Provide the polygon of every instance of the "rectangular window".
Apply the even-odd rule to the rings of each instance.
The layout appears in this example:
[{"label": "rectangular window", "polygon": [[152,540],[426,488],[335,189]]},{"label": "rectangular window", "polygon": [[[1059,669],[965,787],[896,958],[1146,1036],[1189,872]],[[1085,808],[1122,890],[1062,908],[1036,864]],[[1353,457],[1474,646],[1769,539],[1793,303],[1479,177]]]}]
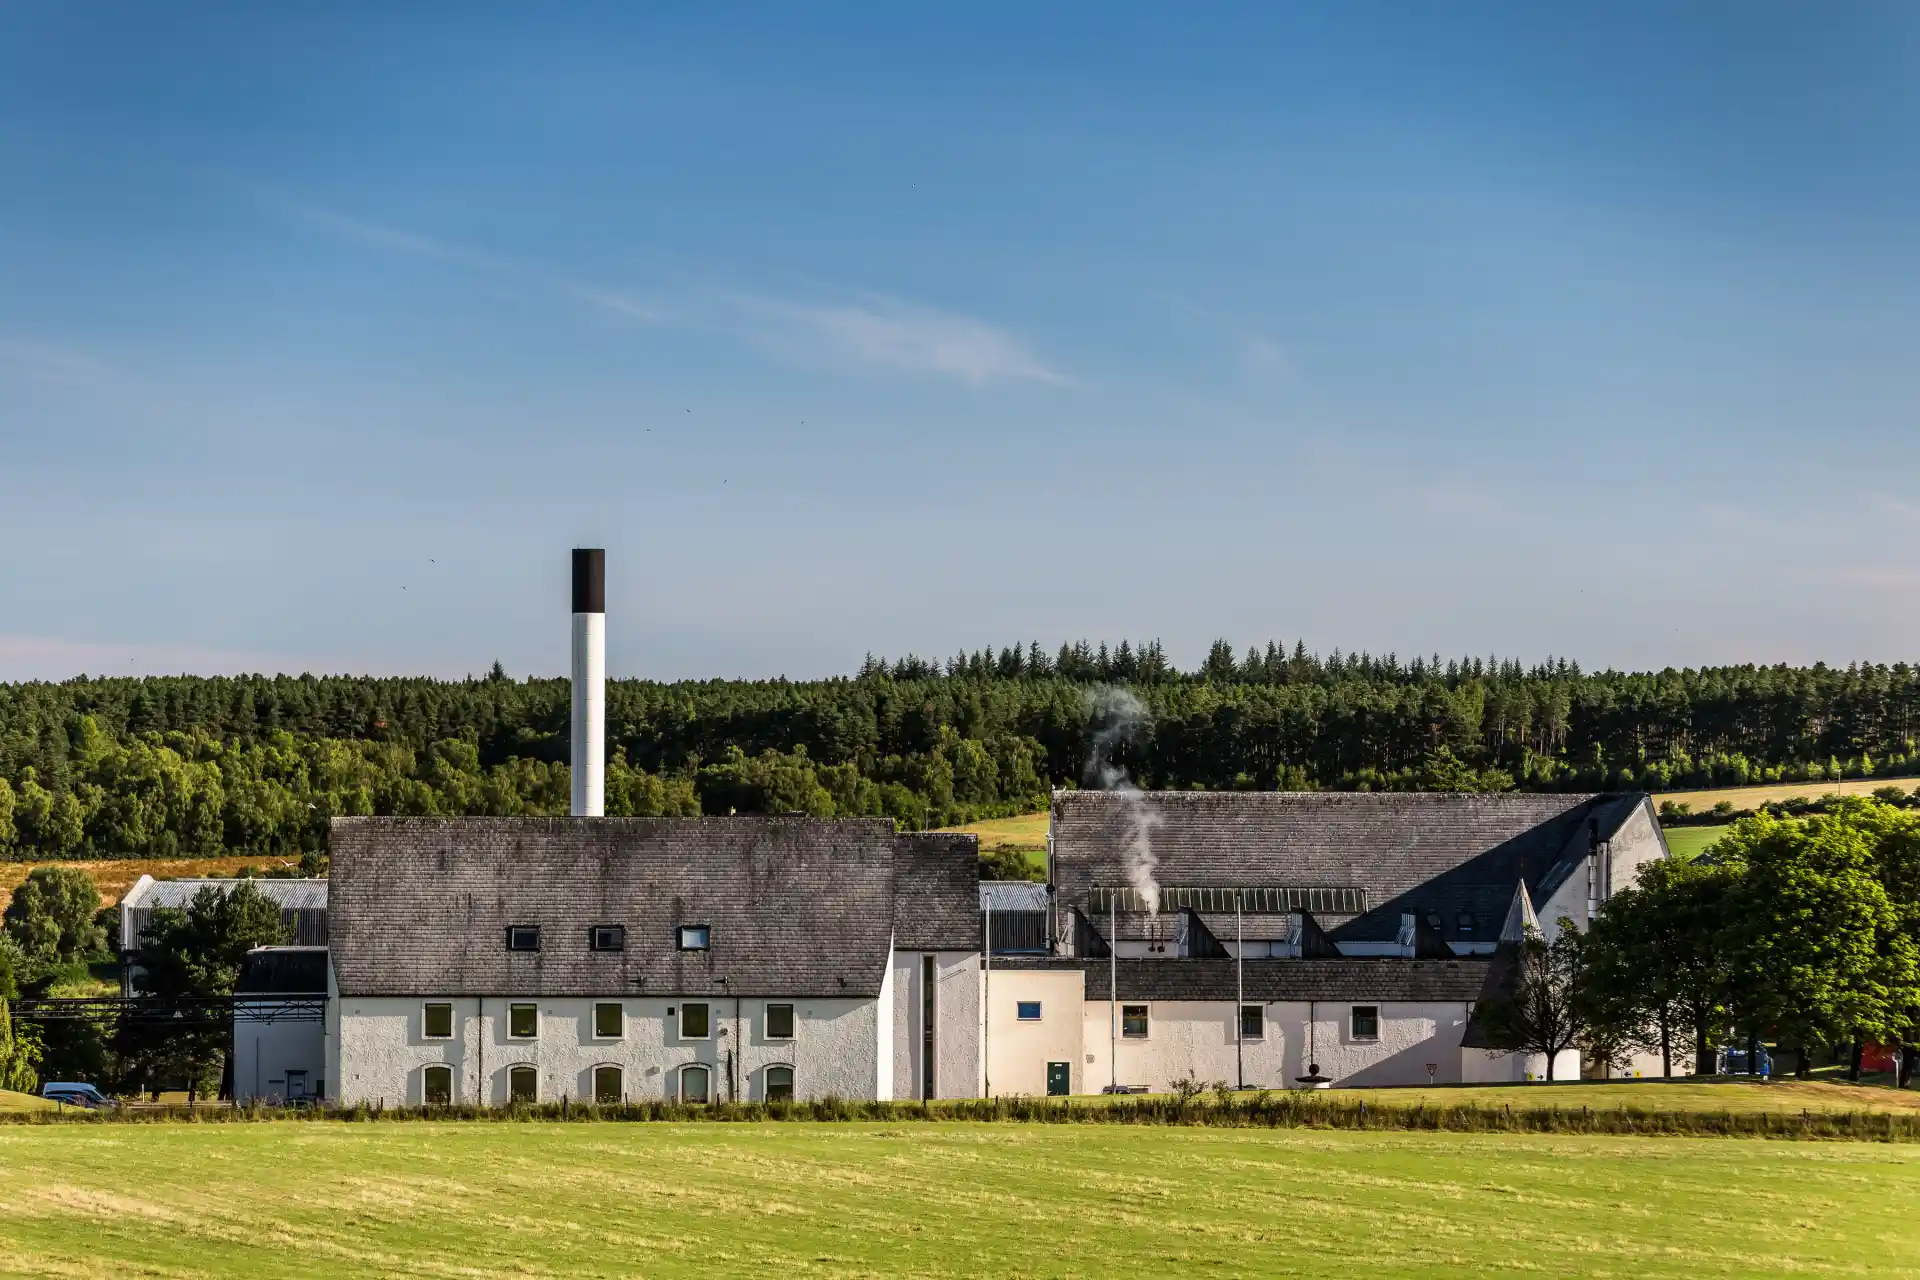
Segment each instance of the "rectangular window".
[{"label": "rectangular window", "polygon": [[1038,1001],[1018,1001],[1016,1011],[1017,1021],[1041,1021],[1042,1003]]},{"label": "rectangular window", "polygon": [[677,934],[677,948],[683,951],[707,951],[710,946],[710,927],[706,925],[690,925],[679,927]]},{"label": "rectangular window", "polygon": [[1351,1035],[1354,1040],[1377,1040],[1379,1032],[1379,1010],[1377,1006],[1353,1006],[1351,1010]]},{"label": "rectangular window", "polygon": [[445,1065],[429,1065],[423,1069],[423,1100],[428,1105],[449,1105],[452,1100],[452,1072],[450,1067]]},{"label": "rectangular window", "polygon": [[617,1039],[622,1037],[624,1030],[623,1007],[619,1002],[595,1003],[594,1010],[594,1036],[603,1039]]},{"label": "rectangular window", "polygon": [[768,1039],[790,1039],[794,1037],[794,1007],[789,1004],[770,1004],[766,1006],[765,1034]]},{"label": "rectangular window", "polygon": [[1147,1038],[1149,1031],[1149,1006],[1142,1004],[1121,1005],[1121,1033],[1124,1038]]},{"label": "rectangular window", "polygon": [[423,1022],[422,1033],[425,1038],[444,1039],[453,1037],[453,1007],[451,1003],[428,1003],[423,1006]]},{"label": "rectangular window", "polygon": [[596,925],[590,929],[589,941],[591,950],[601,952],[618,952],[624,950],[624,925]]},{"label": "rectangular window", "polygon": [[680,1006],[680,1033],[682,1039],[704,1039],[710,1037],[710,1022],[709,1005],[702,1003],[687,1003]]},{"label": "rectangular window", "polygon": [[1264,1007],[1257,1004],[1249,1004],[1240,1006],[1240,1036],[1242,1040],[1258,1040],[1264,1038]]},{"label": "rectangular window", "polygon": [[538,1028],[538,1007],[534,1004],[509,1004],[508,1037],[515,1039],[536,1039]]},{"label": "rectangular window", "polygon": [[540,930],[538,926],[515,925],[506,927],[506,946],[509,951],[522,952],[538,952],[540,948]]}]

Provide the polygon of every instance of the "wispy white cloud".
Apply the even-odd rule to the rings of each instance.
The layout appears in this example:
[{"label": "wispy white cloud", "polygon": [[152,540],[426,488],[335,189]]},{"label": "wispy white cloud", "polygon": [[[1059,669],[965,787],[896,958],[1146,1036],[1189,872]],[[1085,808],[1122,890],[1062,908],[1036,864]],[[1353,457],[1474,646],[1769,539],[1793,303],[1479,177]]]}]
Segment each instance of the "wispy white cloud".
[{"label": "wispy white cloud", "polygon": [[1059,386],[1075,385],[1073,379],[1043,361],[1024,341],[1005,329],[976,318],[889,298],[865,297],[856,303],[812,304],[748,294],[727,294],[727,299],[749,323],[749,335],[765,349],[785,359],[811,364],[826,363],[914,374],[933,374],[978,386],[996,382],[1027,381]]},{"label": "wispy white cloud", "polygon": [[1073,385],[1073,379],[1044,362],[1025,342],[1007,330],[977,318],[882,296],[864,296],[847,303],[806,303],[753,293],[708,292],[672,298],[640,296],[598,283],[586,283],[542,265],[486,253],[441,238],[308,205],[269,202],[291,223],[366,249],[431,259],[541,289],[561,299],[632,321],[714,331],[750,343],[779,358],[804,365],[830,365],[945,377],[976,385],[1025,381],[1060,386]]}]

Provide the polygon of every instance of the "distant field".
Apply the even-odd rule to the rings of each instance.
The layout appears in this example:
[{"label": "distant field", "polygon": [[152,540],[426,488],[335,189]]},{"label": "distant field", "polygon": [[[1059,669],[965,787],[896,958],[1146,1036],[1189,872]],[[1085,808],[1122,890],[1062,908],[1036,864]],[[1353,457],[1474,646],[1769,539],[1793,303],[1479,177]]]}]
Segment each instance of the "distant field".
[{"label": "distant field", "polygon": [[0,862],[0,896],[10,894],[14,886],[23,881],[35,866],[56,865],[76,867],[92,876],[105,904],[113,906],[144,873],[159,878],[183,878],[216,875],[230,875],[251,864],[263,872],[278,865],[277,861],[256,856],[166,860],[87,860],[56,863]]},{"label": "distant field", "polygon": [[1920,1148],[1894,1144],[1332,1131],[988,1125],[318,1123],[0,1128],[0,1270],[29,1276],[130,1274],[271,1277],[323,1274],[438,1276],[1002,1275],[1053,1276],[1163,1274],[1348,1276],[1361,1269],[1382,1275],[1538,1274],[1636,1276],[1911,1273],[1920,1268]]},{"label": "distant field", "polygon": [[1669,848],[1676,857],[1685,860],[1694,858],[1725,833],[1730,823],[1706,826],[1692,826],[1672,827],[1663,829]]},{"label": "distant field", "polygon": [[1048,811],[1015,817],[989,820],[957,827],[949,830],[977,835],[983,852],[1001,848],[1045,851],[1050,817]]},{"label": "distant field", "polygon": [[1705,812],[1721,801],[1728,801],[1737,809],[1751,809],[1765,803],[1773,803],[1800,797],[1812,799],[1830,795],[1869,795],[1879,787],[1896,786],[1910,793],[1920,785],[1920,778],[1902,778],[1856,779],[1837,782],[1817,782],[1655,793],[1653,797],[1656,804],[1671,802],[1689,804],[1695,812]]},{"label": "distant field", "polygon": [[53,1109],[54,1104],[33,1095],[6,1090],[0,1090],[0,1113],[20,1112]]}]

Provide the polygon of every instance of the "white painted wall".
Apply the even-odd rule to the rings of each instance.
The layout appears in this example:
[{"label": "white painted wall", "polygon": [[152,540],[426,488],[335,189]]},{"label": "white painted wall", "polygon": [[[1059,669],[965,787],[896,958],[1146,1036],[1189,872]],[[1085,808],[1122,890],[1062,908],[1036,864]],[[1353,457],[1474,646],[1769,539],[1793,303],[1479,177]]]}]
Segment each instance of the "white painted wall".
[{"label": "white painted wall", "polygon": [[[1047,1062],[1070,1062],[1070,1089],[1075,1093],[1096,1091],[1085,1082],[1084,976],[1078,969],[1056,971],[994,970],[988,981],[987,1009],[990,1025],[987,1038],[988,1082],[992,1096],[1026,1095],[1045,1096]],[[1038,1001],[1042,1018],[1036,1022],[1021,1022],[1017,1016],[1019,1002]]]},{"label": "white painted wall", "polygon": [[922,1093],[925,1016],[924,958],[934,956],[935,1098],[978,1097],[981,1089],[981,965],[979,952],[928,952],[895,951],[888,980],[892,984],[893,1098],[918,1099]]},{"label": "white painted wall", "polygon": [[[1203,1082],[1222,1081],[1260,1088],[1292,1088],[1313,1061],[1338,1084],[1360,1087],[1457,1083],[1463,1079],[1463,1052],[1461,1045],[1467,1015],[1464,1003],[1379,1002],[1379,1035],[1366,1041],[1352,1035],[1350,1003],[1258,1002],[1264,1011],[1262,1036],[1240,1041],[1236,1063],[1234,1004],[1230,1001],[1148,1002],[1150,1032],[1144,1040],[1121,1037],[1118,1043],[1118,1083],[1163,1091],[1188,1074]],[[1082,1069],[1085,1090],[1097,1093],[1112,1079],[1109,1002],[1095,989],[1084,1004]],[[995,1021],[994,1036],[1001,1034],[1001,1022]]]},{"label": "white painted wall", "polygon": [[236,1004],[234,1017],[233,1086],[237,1102],[245,1103],[256,1098],[283,1102],[288,1096],[286,1073],[289,1069],[306,1072],[307,1096],[320,1096],[327,1084],[328,1066],[325,1022],[277,1020],[265,1023],[250,1016],[247,1004]]},{"label": "white painted wall", "polygon": [[[329,1064],[342,1102],[414,1105],[424,1101],[421,1068],[433,1062],[454,1067],[454,1101],[504,1105],[508,1099],[507,1068],[520,1063],[537,1067],[541,1101],[592,1098],[595,1066],[620,1066],[625,1096],[636,1101],[678,1096],[678,1070],[695,1062],[710,1067],[713,1098],[729,1099],[729,1052],[733,1053],[733,1079],[741,1100],[763,1099],[766,1066],[793,1066],[795,1097],[876,1098],[879,1085],[879,1008],[877,999],[742,998],[736,1022],[734,999],[692,998],[710,1006],[710,1035],[703,1040],[679,1036],[681,997],[606,997],[624,1007],[624,1034],[615,1040],[594,1037],[593,1006],[601,1000],[580,997],[528,999],[454,997],[455,1036],[450,1039],[427,1039],[422,1033],[423,1006],[437,997],[415,998],[346,998],[335,1002],[338,1009],[337,1065]],[[508,1038],[509,1004],[535,1003],[539,1010],[538,1035],[532,1041]],[[795,1006],[795,1037],[788,1041],[766,1037],[765,1007],[772,1002]]]}]

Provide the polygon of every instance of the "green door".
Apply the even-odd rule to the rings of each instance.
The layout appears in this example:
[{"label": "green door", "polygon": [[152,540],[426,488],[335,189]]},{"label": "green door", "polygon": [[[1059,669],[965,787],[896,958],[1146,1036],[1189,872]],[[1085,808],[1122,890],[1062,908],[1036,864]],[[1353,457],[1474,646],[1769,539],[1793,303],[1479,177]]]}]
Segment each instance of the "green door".
[{"label": "green door", "polygon": [[1047,1092],[1049,1096],[1067,1096],[1070,1092],[1070,1063],[1061,1061],[1047,1063]]}]

